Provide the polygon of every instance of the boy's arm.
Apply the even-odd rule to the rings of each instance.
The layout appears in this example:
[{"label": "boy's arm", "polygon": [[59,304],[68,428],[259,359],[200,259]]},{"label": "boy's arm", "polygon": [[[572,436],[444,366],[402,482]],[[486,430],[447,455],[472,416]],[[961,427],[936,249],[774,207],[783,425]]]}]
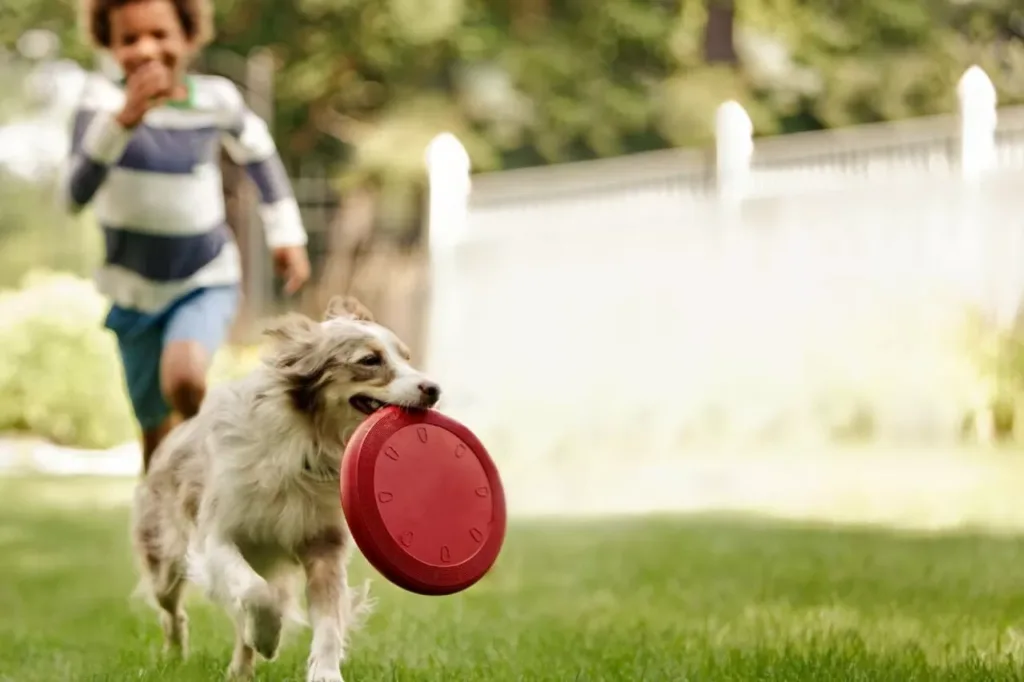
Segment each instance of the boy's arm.
[{"label": "boy's arm", "polygon": [[61,170],[60,181],[60,195],[64,206],[72,213],[77,213],[90,203],[107,176],[111,166],[119,160],[133,133],[116,122],[116,113],[79,108],[75,110],[70,152]]},{"label": "boy's arm", "polygon": [[289,247],[304,247],[308,240],[291,184],[272,137],[264,121],[245,105],[239,92],[232,123],[224,136],[225,148],[234,161],[244,167],[257,188],[260,201],[260,214],[264,227],[268,247],[273,250]]},{"label": "boy's arm", "polygon": [[97,191],[106,179],[110,169],[122,156],[132,137],[134,129],[150,109],[160,105],[168,88],[170,75],[161,65],[151,63],[138,70],[129,78],[123,95],[104,80],[88,74],[74,114],[70,153],[61,170],[59,183],[62,202],[71,213],[77,213],[92,201]]}]

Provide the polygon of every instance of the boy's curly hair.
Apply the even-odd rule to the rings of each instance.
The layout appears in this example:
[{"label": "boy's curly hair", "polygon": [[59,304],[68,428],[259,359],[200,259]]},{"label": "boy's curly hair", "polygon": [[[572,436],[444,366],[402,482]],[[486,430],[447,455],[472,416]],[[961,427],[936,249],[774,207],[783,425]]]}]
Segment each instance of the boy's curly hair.
[{"label": "boy's curly hair", "polygon": [[[81,0],[81,22],[88,41],[98,48],[109,48],[111,44],[111,28],[110,15],[112,10],[126,5],[152,0]],[[186,37],[200,47],[207,45],[213,37],[213,14],[212,5],[209,0],[167,0],[174,8]]]}]

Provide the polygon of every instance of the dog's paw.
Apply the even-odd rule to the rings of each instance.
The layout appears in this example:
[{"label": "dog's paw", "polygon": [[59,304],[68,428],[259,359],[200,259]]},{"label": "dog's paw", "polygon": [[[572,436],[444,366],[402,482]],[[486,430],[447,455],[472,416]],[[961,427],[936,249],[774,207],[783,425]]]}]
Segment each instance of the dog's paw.
[{"label": "dog's paw", "polygon": [[307,674],[307,682],[345,682],[337,665],[331,666],[321,664],[319,661],[314,660],[309,663]]},{"label": "dog's paw", "polygon": [[165,612],[161,616],[161,623],[164,633],[164,640],[162,652],[165,657],[187,660],[189,656],[189,621],[187,615],[183,612],[174,617]]},{"label": "dog's paw", "polygon": [[279,605],[266,585],[260,584],[250,589],[242,599],[243,623],[243,636],[245,643],[265,659],[272,660],[276,657],[280,643],[282,627],[282,614]]},{"label": "dog's paw", "polygon": [[162,656],[171,660],[188,661],[190,653],[186,635],[181,642],[168,641],[164,640],[161,650]]}]

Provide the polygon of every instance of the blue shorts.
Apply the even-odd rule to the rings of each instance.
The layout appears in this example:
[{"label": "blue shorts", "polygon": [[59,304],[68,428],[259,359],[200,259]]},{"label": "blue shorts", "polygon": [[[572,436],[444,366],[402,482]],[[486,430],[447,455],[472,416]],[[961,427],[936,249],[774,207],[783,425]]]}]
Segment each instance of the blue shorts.
[{"label": "blue shorts", "polygon": [[210,360],[224,340],[235,317],[239,295],[238,286],[219,286],[199,289],[178,299],[159,312],[147,314],[113,305],[106,318],[105,326],[116,334],[128,392],[138,423],[144,432],[160,427],[172,411],[161,389],[160,369],[163,350],[169,342],[185,340],[199,342],[206,350]]}]

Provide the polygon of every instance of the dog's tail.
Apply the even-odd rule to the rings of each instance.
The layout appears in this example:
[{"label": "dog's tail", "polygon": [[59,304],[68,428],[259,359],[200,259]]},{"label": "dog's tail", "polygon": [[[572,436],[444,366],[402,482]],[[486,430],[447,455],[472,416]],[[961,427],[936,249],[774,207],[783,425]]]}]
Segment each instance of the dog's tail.
[{"label": "dog's tail", "polygon": [[133,561],[138,577],[136,584],[128,596],[129,603],[140,603],[153,608],[157,608],[153,587],[153,575],[146,557],[150,549],[146,544],[146,539],[143,527],[143,513],[144,506],[148,500],[149,493],[144,484],[139,482],[134,491],[129,523],[130,541],[133,557]]}]

